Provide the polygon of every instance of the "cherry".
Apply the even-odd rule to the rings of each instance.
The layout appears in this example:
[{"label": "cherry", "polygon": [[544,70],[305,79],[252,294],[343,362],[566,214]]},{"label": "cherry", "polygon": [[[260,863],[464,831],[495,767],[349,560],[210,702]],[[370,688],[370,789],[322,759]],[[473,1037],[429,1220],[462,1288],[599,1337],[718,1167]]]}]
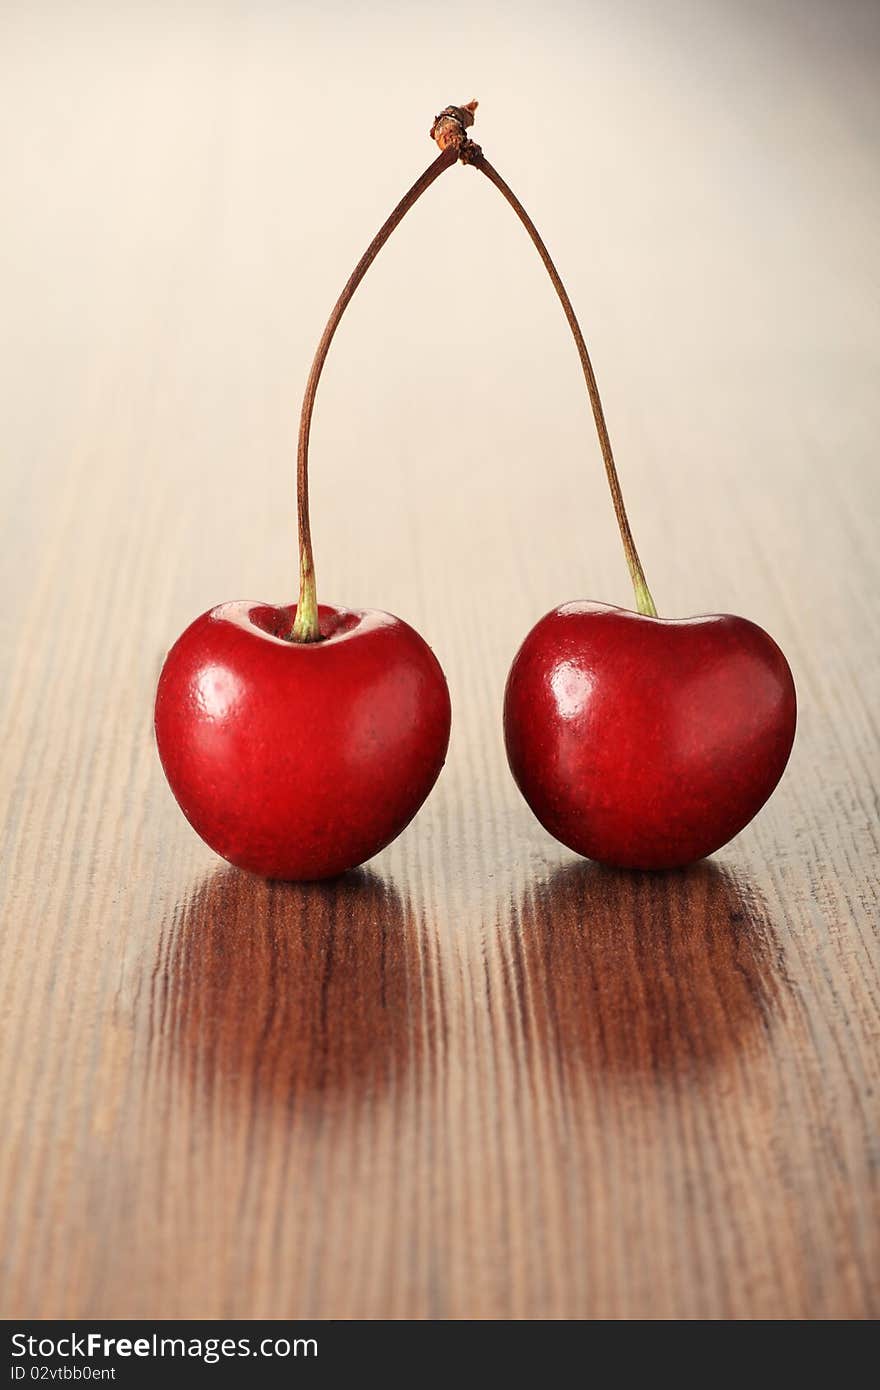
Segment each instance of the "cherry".
[{"label": "cherry", "polygon": [[338,874],[372,857],[404,829],[429,793],[443,765],[450,732],[450,699],[440,664],[423,639],[402,620],[381,612],[358,612],[320,605],[320,640],[308,644],[288,640],[296,608],[234,601],[215,608],[197,619],[177,641],[164,664],[157,695],[154,727],[165,774],[188,821],[216,852],[238,866],[272,878],[307,880]]},{"label": "cherry", "polygon": [[370,265],[403,217],[440,174],[457,162],[476,102],[441,113],[431,131],[441,151],[396,207],[354,269],[331,314],[316,351],[304,394],[298,438],[297,478],[300,590],[297,605],[227,602],[200,616],[180,637],[167,656],[159,681],[155,710],[156,745],[170,786],[190,824],[215,851],[236,865],[269,877],[308,880],[336,875],[372,857],[404,829],[428,795],[443,765],[450,733],[450,701],[442,669],[425,641],[407,624],[392,615],[318,604],[308,502],[308,451],[315,396],[327,353],[344,311]]},{"label": "cherry", "polygon": [[580,854],[614,866],[653,869],[681,866],[715,852],[752,820],[780,779],[792,747],[796,718],[795,690],[788,664],[775,642],[758,626],[740,617],[721,615],[674,621],[587,602],[566,604],[545,615],[526,637],[512,665],[505,693],[504,720],[507,754],[514,778],[539,821],[552,835]]},{"label": "cherry", "polygon": [[450,703],[441,669],[423,639],[397,617],[318,605],[308,503],[308,449],[316,390],[337,325],[365,273],[401,219],[439,175],[459,160],[483,173],[516,212],[548,271],[577,346],[636,599],[637,613],[590,603],[566,604],[544,617],[526,638],[512,666],[505,698],[505,740],[513,775],[539,820],[564,843],[584,854],[622,867],[663,868],[686,864],[719,848],[753,817],[780,779],[792,746],[796,717],[795,687],[784,656],[769,636],[747,620],[726,615],[675,621],[659,619],[631,534],[593,368],[571,301],[538,231],[512,190],[467,135],[476,106],[475,102],[441,111],[430,132],[441,151],[393,211],[357,265],[334,308],[318,346],[304,394],[298,441],[297,486],[301,591],[296,605],[225,604],[198,618],[171,649],[161,675],[156,705],[156,734],[163,766],[184,813],[205,840],[230,861],[265,875],[305,879],[333,875],[364,861],[393,839],[412,818],[440,773],[449,737]]},{"label": "cherry", "polygon": [[579,353],[619,529],[635,592],[637,613],[588,602],[566,603],[543,618],[527,636],[514,661],[506,687],[504,710],[505,741],[512,774],[538,820],[564,844],[584,855],[615,866],[654,869],[682,866],[719,849],[751,820],[779,782],[793,743],[796,721],[796,689],[785,657],[766,632],[745,619],[724,614],[676,621],[659,619],[630,530],[594,370],[573,306],[543,240],[519,200],[478,147],[470,143],[460,157],[485,175],[512,207],[539,253],[559,298]]}]

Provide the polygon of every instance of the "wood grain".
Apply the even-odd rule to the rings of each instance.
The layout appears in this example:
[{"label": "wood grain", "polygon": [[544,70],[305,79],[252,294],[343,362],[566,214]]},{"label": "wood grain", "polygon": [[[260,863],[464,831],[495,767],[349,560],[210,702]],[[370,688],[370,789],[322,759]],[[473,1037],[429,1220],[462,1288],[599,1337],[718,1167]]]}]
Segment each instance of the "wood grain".
[{"label": "wood grain", "polygon": [[[336,18],[319,5],[5,10],[0,51],[4,188],[1,374],[3,383],[2,882],[0,1268],[7,1317],[868,1318],[880,1312],[878,1213],[878,488],[878,26],[875,6],[685,4],[658,9],[632,0],[505,16],[477,2],[449,35],[432,8]],[[711,862],[668,876],[617,873],[577,861],[537,827],[508,776],[499,729],[502,686],[516,645],[541,612],[570,597],[627,602],[626,579],[574,351],[532,248],[493,190],[463,168],[445,174],[375,264],[340,332],[317,400],[312,485],[319,591],[327,600],[398,611],[428,637],[447,671],[455,716],[449,760],[433,796],[405,835],[364,869],[328,886],[265,884],[222,865],[193,837],[165,787],[151,738],[151,698],[164,650],[196,613],[233,596],[288,601],[295,578],[293,469],[298,392],[326,313],[365,243],[432,152],[425,134],[435,109],[479,95],[478,138],[535,217],[566,280],[592,348],[640,552],[661,612],[739,611],[768,627],[789,655],[800,693],[800,726],[790,771],[761,817]],[[393,92],[397,109],[387,149],[358,148],[359,121]]]}]

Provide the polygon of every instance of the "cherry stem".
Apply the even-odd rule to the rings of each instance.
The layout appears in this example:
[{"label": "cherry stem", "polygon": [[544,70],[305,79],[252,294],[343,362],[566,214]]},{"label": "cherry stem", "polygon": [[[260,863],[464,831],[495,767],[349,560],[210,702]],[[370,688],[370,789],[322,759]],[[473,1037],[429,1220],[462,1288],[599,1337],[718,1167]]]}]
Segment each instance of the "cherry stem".
[{"label": "cherry stem", "polygon": [[[321,640],[309,511],[308,460],[311,423],[317,389],[329,348],[344,312],[373,261],[403,218],[435,180],[459,158],[459,142],[452,140],[412,186],[387,219],[357,264],[334,307],[318,345],[306,385],[299,427],[297,465],[297,496],[299,533],[300,585],[298,605],[290,639],[301,643]],[[464,140],[464,129],[461,123],[461,139]]]},{"label": "cherry stem", "polygon": [[576,345],[586,383],[619,530],[634,589],[638,613],[657,618],[657,610],[648,587],[629,524],[597,382],[585,341],[571,302],[560,276],[540,235],[528,214],[507,183],[473,142],[467,141],[461,152],[462,161],[478,168],[502,194],[523,224],[547,271],[560,301]]},{"label": "cherry stem", "polygon": [[638,612],[646,616],[657,616],[629,525],[598,387],[586,344],[567,291],[535,225],[512,190],[465,132],[473,123],[477,101],[446,108],[436,117],[430,133],[441,151],[397,205],[358,262],[333,309],[316,350],[305,389],[299,426],[297,464],[297,494],[299,537],[300,587],[296,615],[289,640],[312,643],[321,639],[309,510],[308,456],[312,417],[317,389],[332,340],[345,311],[366,272],[399,223],[442,172],[460,160],[479,169],[502,194],[527,231],[551,279],[575,341],[587,387],[617,521],[634,588]]}]

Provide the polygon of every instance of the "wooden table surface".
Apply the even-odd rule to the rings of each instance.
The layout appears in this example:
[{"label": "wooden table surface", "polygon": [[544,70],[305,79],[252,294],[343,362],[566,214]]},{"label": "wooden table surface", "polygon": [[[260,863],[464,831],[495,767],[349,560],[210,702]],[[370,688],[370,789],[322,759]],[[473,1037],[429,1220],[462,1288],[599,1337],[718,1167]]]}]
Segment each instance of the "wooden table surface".
[{"label": "wooden table surface", "polygon": [[[879,10],[868,4],[608,4],[468,7],[454,27],[434,5],[369,12],[330,5],[8,6],[2,15],[2,572],[3,967],[0,982],[0,1255],[6,1316],[861,1318],[878,1314],[878,543]],[[758,820],[710,862],[665,876],[609,871],[575,859],[534,822],[506,771],[499,712],[507,667],[525,631],[553,604],[579,596],[628,603],[628,588],[577,362],[557,304],[524,235],[492,188],[469,169],[445,173],[377,262],[342,326],[319,396],[313,439],[313,500],[319,584],[326,600],[399,612],[430,640],[448,675],[454,710],[450,758],[434,793],[404,836],[361,871],[328,886],[270,885],[225,866],[190,832],[165,785],[151,735],[151,700],[164,651],[193,616],[225,598],[292,599],[295,574],[293,460],[300,388],[328,309],[369,236],[431,155],[426,129],[440,105],[481,97],[477,137],[536,218],[567,281],[593,349],[637,540],[662,613],[739,611],[770,629],[789,656],[800,694],[800,727],[789,772]]]}]

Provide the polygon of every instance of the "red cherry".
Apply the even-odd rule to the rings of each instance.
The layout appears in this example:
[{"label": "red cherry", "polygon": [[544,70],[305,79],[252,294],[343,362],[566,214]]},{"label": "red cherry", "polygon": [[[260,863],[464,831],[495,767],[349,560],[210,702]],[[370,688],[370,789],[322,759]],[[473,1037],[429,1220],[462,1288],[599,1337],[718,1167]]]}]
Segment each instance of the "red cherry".
[{"label": "red cherry", "polygon": [[203,615],[185,631],[166,658],[156,696],[155,727],[159,752],[168,781],[187,819],[212,848],[236,865],[269,877],[304,880],[334,876],[371,858],[403,830],[431,790],[443,764],[450,734],[450,702],[444,675],[431,650],[415,631],[391,614],[318,606],[309,509],[309,440],[316,393],[329,348],[345,310],[370,265],[404,215],[442,173],[456,163],[476,103],[444,113],[444,147],[389,216],[354,269],[332,311],[313,359],[302,403],[297,451],[297,499],[300,589],[298,604],[284,607],[244,602],[224,604]]},{"label": "red cherry", "polygon": [[171,789],[195,831],[220,855],[240,867],[274,878],[305,880],[334,876],[371,858],[402,831],[425,800],[443,766],[450,733],[450,703],[445,677],[431,649],[410,626],[390,614],[320,606],[320,641],[304,643],[288,640],[297,608],[240,601],[220,605],[197,619],[180,637],[165,660],[156,697],[155,726],[160,757]]},{"label": "red cherry", "polygon": [[765,803],[782,775],[793,743],[796,721],[796,693],[787,660],[770,636],[754,623],[728,614],[667,621],[595,603],[574,602],[551,611],[528,634],[513,663],[506,687],[504,723],[508,759],[516,782],[539,821],[558,840],[584,856],[615,866],[654,870],[682,866],[714,852],[739,832]]}]

